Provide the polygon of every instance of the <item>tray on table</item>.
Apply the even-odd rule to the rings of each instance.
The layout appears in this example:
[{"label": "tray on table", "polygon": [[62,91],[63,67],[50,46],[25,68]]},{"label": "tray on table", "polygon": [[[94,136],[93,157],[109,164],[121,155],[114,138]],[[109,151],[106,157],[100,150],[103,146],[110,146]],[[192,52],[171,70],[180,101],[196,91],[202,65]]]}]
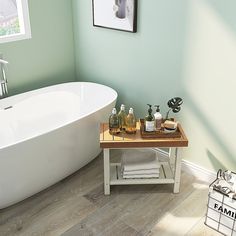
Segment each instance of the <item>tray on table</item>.
[{"label": "tray on table", "polygon": [[164,127],[162,122],[161,130],[159,131],[146,132],[145,130],[144,123],[144,119],[140,119],[140,133],[142,138],[179,138],[181,137],[181,133],[179,129],[179,126],[177,126],[177,128],[175,132],[167,133],[164,131]]}]

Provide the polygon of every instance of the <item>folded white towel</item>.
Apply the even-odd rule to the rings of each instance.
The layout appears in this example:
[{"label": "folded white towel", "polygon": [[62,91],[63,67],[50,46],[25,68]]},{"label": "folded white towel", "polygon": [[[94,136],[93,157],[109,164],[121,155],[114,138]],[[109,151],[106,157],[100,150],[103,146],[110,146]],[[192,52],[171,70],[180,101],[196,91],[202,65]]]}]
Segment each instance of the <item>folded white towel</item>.
[{"label": "folded white towel", "polygon": [[123,175],[124,174],[130,175],[139,174],[158,174],[160,173],[160,169],[158,168],[151,168],[153,169],[148,169],[140,170],[142,169],[138,170],[130,170],[132,171],[122,170]]},{"label": "folded white towel", "polygon": [[142,178],[158,178],[159,176],[159,174],[147,174],[143,175],[123,175],[123,178],[127,179]]},{"label": "folded white towel", "polygon": [[143,170],[150,169],[160,168],[160,164],[158,160],[158,157],[156,157],[156,153],[150,150],[133,149],[131,150],[125,150],[122,155],[121,162],[122,169],[125,171],[139,170]]}]

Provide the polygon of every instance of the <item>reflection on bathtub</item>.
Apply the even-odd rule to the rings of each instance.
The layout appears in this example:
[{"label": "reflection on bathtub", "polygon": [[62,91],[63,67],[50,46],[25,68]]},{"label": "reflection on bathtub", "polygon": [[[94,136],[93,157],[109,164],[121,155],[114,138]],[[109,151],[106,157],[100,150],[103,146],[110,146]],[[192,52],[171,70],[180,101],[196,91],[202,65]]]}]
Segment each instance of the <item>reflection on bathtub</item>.
[{"label": "reflection on bathtub", "polygon": [[127,31],[132,32],[136,32],[136,24],[137,0],[93,0],[93,22],[94,26],[96,26],[114,29]]}]

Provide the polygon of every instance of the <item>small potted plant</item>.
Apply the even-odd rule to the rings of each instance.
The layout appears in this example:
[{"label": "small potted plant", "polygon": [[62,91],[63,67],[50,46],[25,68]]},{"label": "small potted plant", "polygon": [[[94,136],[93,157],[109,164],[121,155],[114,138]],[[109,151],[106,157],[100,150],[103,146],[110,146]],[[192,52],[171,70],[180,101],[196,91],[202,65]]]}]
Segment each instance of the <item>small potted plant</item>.
[{"label": "small potted plant", "polygon": [[172,109],[172,112],[177,113],[181,110],[181,106],[183,103],[183,102],[182,98],[178,97],[173,97],[175,98],[170,99],[167,104],[170,109],[168,111],[166,115],[165,120],[168,120],[169,118],[169,114]]}]

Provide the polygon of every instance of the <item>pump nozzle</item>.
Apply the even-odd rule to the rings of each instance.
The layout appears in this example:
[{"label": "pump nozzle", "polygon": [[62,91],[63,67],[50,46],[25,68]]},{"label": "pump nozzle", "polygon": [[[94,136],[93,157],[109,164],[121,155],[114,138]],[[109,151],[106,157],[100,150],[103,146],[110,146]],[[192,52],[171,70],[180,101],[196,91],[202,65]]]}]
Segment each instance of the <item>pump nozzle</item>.
[{"label": "pump nozzle", "polygon": [[148,112],[151,116],[152,112],[152,105],[150,104],[146,104],[149,106]]},{"label": "pump nozzle", "polygon": [[160,112],[160,105],[156,105],[153,107],[156,107],[156,112]]}]

